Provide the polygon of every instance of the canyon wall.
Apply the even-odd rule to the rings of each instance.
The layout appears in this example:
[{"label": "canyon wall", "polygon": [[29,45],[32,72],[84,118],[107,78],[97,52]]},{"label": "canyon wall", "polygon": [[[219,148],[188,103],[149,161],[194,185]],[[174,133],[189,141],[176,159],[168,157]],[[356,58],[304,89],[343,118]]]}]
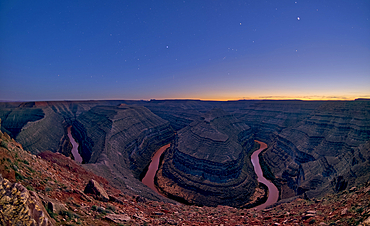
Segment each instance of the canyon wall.
[{"label": "canyon wall", "polygon": [[87,168],[123,187],[128,188],[136,192],[147,189],[139,180],[142,173],[149,163],[152,155],[155,151],[165,144],[170,143],[174,136],[174,132],[169,123],[156,115],[144,107],[136,106],[121,105],[119,106],[96,106],[78,116],[76,121],[73,123],[72,130],[80,145],[80,151]]},{"label": "canyon wall", "polygon": [[326,102],[318,107],[315,111],[303,120],[290,127],[283,129],[276,137],[272,145],[263,156],[275,176],[283,181],[282,192],[283,198],[298,194],[306,193],[310,198],[331,191],[337,191],[343,189],[347,186],[353,186],[369,179],[369,175],[365,176],[366,172],[370,167],[369,163],[370,115],[370,101],[354,101],[352,102]]},{"label": "canyon wall", "polygon": [[[184,199],[194,203],[203,203],[205,192],[211,192],[215,197],[221,194],[220,203],[231,203],[235,198],[225,190],[239,183],[241,178],[249,178],[249,183],[242,185],[252,191],[242,198],[246,200],[257,184],[245,158],[254,138],[267,143],[269,147],[260,157],[263,169],[280,189],[281,199],[297,195],[318,196],[326,192],[336,192],[359,183],[369,180],[370,144],[370,100],[342,101],[260,101],[254,100],[218,102],[214,101],[179,100],[127,101],[100,101],[25,102],[0,103],[1,130],[22,144],[25,149],[35,154],[47,150],[70,155],[70,146],[67,136],[67,128],[72,125],[72,135],[80,145],[80,153],[84,160],[84,167],[94,171],[134,194],[144,194],[150,198],[159,198],[138,181],[149,163],[152,153],[163,144],[173,142],[171,148],[165,155],[165,161],[160,170],[178,190],[190,195]],[[213,206],[218,202],[216,198],[206,202]],[[222,184],[220,192],[213,188]]]}]

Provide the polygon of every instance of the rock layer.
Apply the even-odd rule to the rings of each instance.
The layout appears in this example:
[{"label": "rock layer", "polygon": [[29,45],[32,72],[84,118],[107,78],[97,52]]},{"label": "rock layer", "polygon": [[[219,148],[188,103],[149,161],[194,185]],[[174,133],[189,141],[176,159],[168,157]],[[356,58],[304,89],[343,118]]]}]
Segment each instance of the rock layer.
[{"label": "rock layer", "polygon": [[[370,167],[369,162],[370,116],[370,101],[356,101],[354,102],[328,102],[322,105],[310,116],[291,127],[284,129],[276,138],[271,148],[265,153],[264,158],[275,175],[283,180],[285,184],[285,191],[292,190],[285,197],[302,194],[304,191],[309,196],[313,197],[331,190],[338,191],[338,187],[344,189],[347,182],[352,186],[357,183],[361,183],[365,182],[364,171]],[[341,184],[337,185],[339,180]]]},{"label": "rock layer", "polygon": [[178,132],[177,137],[171,145],[170,151],[165,155],[163,164],[158,171],[156,183],[159,189],[165,194],[176,199],[193,204],[215,206],[220,205],[241,206],[248,202],[258,184],[249,160],[246,157],[253,144],[253,134],[250,128],[245,123],[241,123],[232,116],[221,110],[213,110],[208,114],[204,115],[203,119],[192,123],[188,126]]},{"label": "rock layer", "polygon": [[103,176],[124,188],[132,189],[136,192],[142,189],[148,189],[139,181],[140,175],[148,164],[153,153],[160,147],[169,142],[173,139],[174,133],[168,122],[155,115],[145,107],[133,106],[97,106],[80,115],[74,123],[72,129],[75,133],[76,138],[81,147],[80,152],[85,163],[89,163],[85,167],[94,171],[99,175]]}]

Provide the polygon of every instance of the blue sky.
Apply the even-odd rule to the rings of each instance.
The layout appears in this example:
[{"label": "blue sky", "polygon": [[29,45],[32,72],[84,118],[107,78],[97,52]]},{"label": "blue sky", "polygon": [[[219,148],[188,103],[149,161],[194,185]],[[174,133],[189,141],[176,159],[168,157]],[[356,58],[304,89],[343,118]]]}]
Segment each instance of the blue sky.
[{"label": "blue sky", "polygon": [[96,99],[160,99],[185,98],[223,100],[236,99],[284,99],[288,98],[307,99],[339,99],[370,98],[370,0],[287,1],[143,1],[6,1],[0,2],[0,100],[53,100]]}]

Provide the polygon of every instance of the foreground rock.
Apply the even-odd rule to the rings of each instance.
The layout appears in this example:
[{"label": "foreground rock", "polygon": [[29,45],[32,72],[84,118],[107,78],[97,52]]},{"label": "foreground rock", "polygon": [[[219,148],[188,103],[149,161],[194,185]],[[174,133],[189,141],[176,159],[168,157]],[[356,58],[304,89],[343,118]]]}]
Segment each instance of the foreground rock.
[{"label": "foreground rock", "polygon": [[3,178],[0,173],[0,219],[1,225],[37,225],[48,226],[54,225],[50,217],[43,206],[37,194],[33,191],[29,192],[25,187],[18,183],[14,184]]},{"label": "foreground rock", "polygon": [[127,222],[131,220],[131,218],[126,214],[108,214],[105,218],[112,221],[116,223],[122,224]]}]

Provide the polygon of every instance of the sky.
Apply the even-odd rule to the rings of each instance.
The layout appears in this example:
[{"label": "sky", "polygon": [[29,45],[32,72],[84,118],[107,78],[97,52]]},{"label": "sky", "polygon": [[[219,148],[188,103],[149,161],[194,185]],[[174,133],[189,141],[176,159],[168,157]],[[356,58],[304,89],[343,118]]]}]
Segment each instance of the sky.
[{"label": "sky", "polygon": [[2,0],[0,4],[0,100],[11,101],[72,100],[125,99],[192,99],[215,100],[260,99],[291,99],[320,100],[370,98],[370,0],[251,0],[247,1],[231,0],[140,1],[110,0],[99,1],[93,0],[54,1],[48,0]]}]

